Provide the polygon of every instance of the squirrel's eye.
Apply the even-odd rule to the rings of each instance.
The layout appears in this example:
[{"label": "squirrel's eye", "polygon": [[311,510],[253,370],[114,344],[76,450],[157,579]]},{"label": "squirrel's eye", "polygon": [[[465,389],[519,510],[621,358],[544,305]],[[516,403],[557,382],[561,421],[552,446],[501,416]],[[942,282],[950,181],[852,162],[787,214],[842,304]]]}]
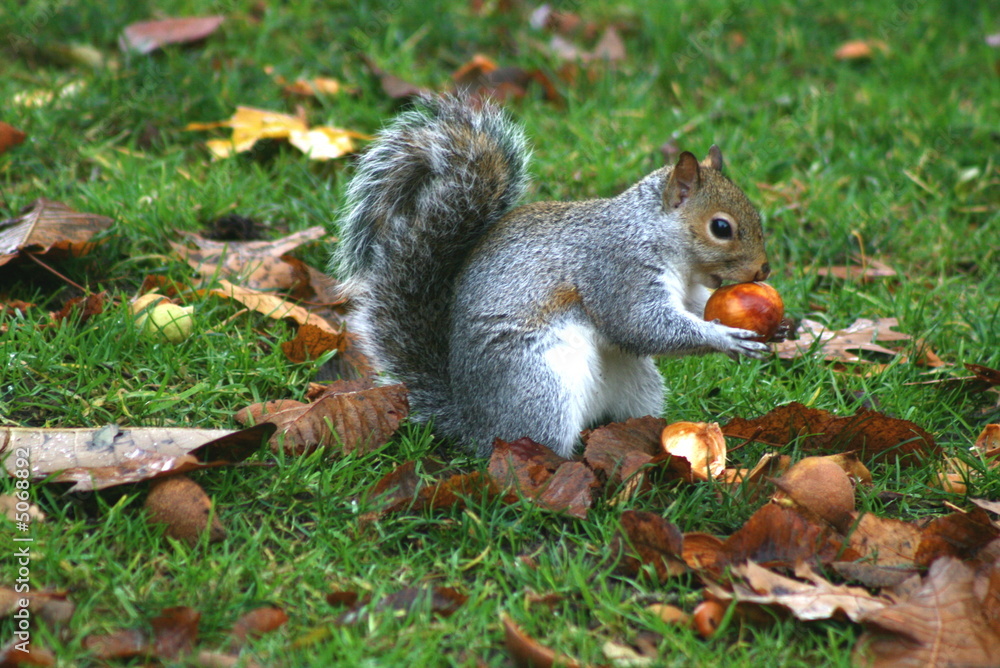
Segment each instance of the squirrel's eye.
[{"label": "squirrel's eye", "polygon": [[710,221],[709,229],[712,235],[719,239],[731,239],[733,236],[733,229],[730,222],[722,218],[715,218]]}]

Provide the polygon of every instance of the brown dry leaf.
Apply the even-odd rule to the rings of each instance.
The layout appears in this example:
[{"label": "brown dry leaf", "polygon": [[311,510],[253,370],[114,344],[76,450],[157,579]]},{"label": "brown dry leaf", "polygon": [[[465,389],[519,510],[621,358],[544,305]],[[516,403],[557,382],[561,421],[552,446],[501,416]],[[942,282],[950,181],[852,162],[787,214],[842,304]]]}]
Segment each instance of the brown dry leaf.
[{"label": "brown dry leaf", "polygon": [[195,245],[193,249],[184,244],[169,242],[175,253],[206,278],[219,277],[234,281],[246,288],[261,290],[294,291],[297,285],[308,280],[308,276],[303,276],[298,268],[287,262],[281,257],[305,244],[324,239],[327,231],[319,225],[277,239],[265,241],[223,242],[206,239],[196,234],[186,234],[185,241]]},{"label": "brown dry leaf", "polygon": [[545,647],[529,636],[505,613],[501,613],[501,620],[504,630],[505,646],[515,666],[519,668],[550,668],[555,665],[564,668],[580,668],[580,664],[567,656]]},{"label": "brown dry leaf", "polygon": [[380,68],[371,58],[364,54],[360,56],[372,74],[380,80],[384,92],[392,99],[404,99],[428,95],[434,93],[430,89],[418,86],[402,79]]},{"label": "brown dry leaf", "polygon": [[235,623],[230,632],[230,641],[232,646],[237,647],[243,646],[248,638],[255,638],[275,630],[285,624],[289,619],[287,614],[279,608],[272,606],[265,606],[251,610],[240,617]]},{"label": "brown dry leaf", "polygon": [[[623,482],[635,473],[639,466],[650,461],[661,452],[660,437],[667,424],[664,419],[647,416],[640,418],[632,418],[624,422],[614,423],[599,428],[585,434],[583,439],[585,444],[584,459],[591,468],[605,476],[610,481]],[[633,453],[639,453],[647,457],[627,462],[627,458]]]},{"label": "brown dry leaf", "polygon": [[689,462],[693,476],[703,481],[719,477],[725,469],[726,457],[726,444],[718,423],[692,422],[676,422],[665,427],[661,435],[661,447],[665,453],[675,457],[682,457]]},{"label": "brown dry leaf", "polygon": [[870,564],[890,568],[914,569],[916,565],[916,554],[921,541],[921,529],[912,523],[896,519],[879,517],[866,512],[856,523],[849,537],[848,545]]},{"label": "brown dry leaf", "polygon": [[464,507],[464,497],[486,494],[497,494],[497,488],[489,477],[479,472],[449,474],[442,471],[443,465],[434,459],[425,459],[419,463],[414,461],[404,463],[378,481],[368,493],[368,497],[380,504],[378,514],[456,507]]},{"label": "brown dry leaf", "polygon": [[868,283],[876,279],[897,276],[897,272],[884,262],[872,258],[862,257],[859,264],[829,267],[821,267],[816,270],[816,275],[844,280]]},{"label": "brown dry leaf", "polygon": [[56,656],[52,651],[30,640],[26,641],[22,644],[16,636],[0,648],[0,665],[4,668],[14,668],[20,666],[42,667],[56,666]]},{"label": "brown dry leaf", "polygon": [[[278,426],[278,432],[270,439],[271,449],[276,450],[280,447],[290,454],[306,454],[318,448],[329,448],[333,452],[349,453],[354,451],[365,452],[385,444],[397,430],[403,419],[408,415],[409,407],[406,388],[400,384],[361,389],[349,383],[358,381],[339,381],[331,385],[331,391],[313,403],[287,409],[267,415],[264,421]],[[245,408],[236,418],[243,423],[247,420],[251,411]]]},{"label": "brown dry leaf", "polygon": [[975,568],[954,558],[942,558],[933,563],[920,586],[901,602],[867,614],[861,620],[865,628],[854,649],[854,663],[872,668],[898,668],[932,666],[952,666],[981,667],[995,666],[1000,653],[1000,617],[996,613],[996,602],[1000,597],[1000,580],[995,563],[977,574]]},{"label": "brown dry leaf", "polygon": [[25,133],[10,125],[0,120],[0,154],[4,153],[11,148],[24,142],[27,136]]},{"label": "brown dry leaf", "polygon": [[626,50],[624,42],[622,38],[614,26],[609,26],[605,30],[596,46],[591,54],[591,58],[595,60],[611,62],[619,62],[626,59]]},{"label": "brown dry leaf", "polygon": [[712,597],[725,604],[735,600],[742,608],[751,605],[780,608],[789,612],[798,619],[805,621],[846,618],[856,622],[871,614],[881,610],[892,603],[891,599],[871,595],[864,588],[831,584],[806,565],[797,569],[795,574],[806,581],[779,575],[751,561],[733,567],[730,572],[738,579],[733,581],[729,590],[713,582],[708,582],[708,589]]},{"label": "brown dry leaf", "polygon": [[122,51],[132,50],[142,54],[147,54],[169,44],[191,43],[205,38],[215,32],[224,20],[223,16],[214,16],[174,18],[133,23],[126,27],[119,41]]},{"label": "brown dry leaf", "polygon": [[339,625],[366,623],[372,613],[386,612],[409,613],[414,611],[428,609],[432,615],[439,617],[451,617],[469,598],[456,589],[449,587],[408,587],[386,596],[372,606],[367,600],[359,603],[338,617],[335,623]]},{"label": "brown dry leaf", "polygon": [[558,468],[536,498],[539,504],[555,512],[563,512],[574,517],[585,519],[588,511],[592,504],[592,492],[598,483],[593,471],[583,462],[566,462]]},{"label": "brown dry leaf", "polygon": [[574,517],[585,518],[592,503],[592,490],[599,484],[593,471],[584,463],[569,461],[527,437],[508,443],[497,438],[488,468],[489,475],[497,489],[514,489],[524,498],[530,499],[555,512],[564,512]]},{"label": "brown dry leaf", "polygon": [[302,363],[317,359],[327,352],[335,350],[341,351],[345,345],[345,331],[338,334],[329,332],[313,325],[301,325],[298,330],[295,338],[289,341],[281,343],[281,349],[292,363]]},{"label": "brown dry leaf", "polygon": [[[78,429],[0,428],[0,451],[15,452],[20,448],[28,449],[32,479],[50,482],[75,482],[70,491],[89,491],[197,469],[226,465],[243,460],[259,450],[262,440],[273,433],[274,425],[262,425],[237,431],[176,428],[145,428],[123,429],[110,425],[99,429],[82,428]],[[4,463],[10,473],[14,474],[15,458],[7,457]]]},{"label": "brown dry leaf", "polygon": [[220,280],[218,288],[208,290],[204,289],[196,291],[198,295],[209,294],[236,301],[249,309],[256,311],[274,319],[291,319],[300,325],[311,324],[331,333],[336,333],[337,329],[321,317],[311,313],[301,306],[294,304],[279,296],[245,288],[235,285],[225,280]]},{"label": "brown dry leaf", "polygon": [[108,634],[87,636],[83,640],[83,646],[99,659],[126,658],[140,656],[159,659],[174,660],[190,652],[197,638],[200,615],[196,610],[186,607],[166,608],[161,614],[150,621],[152,629],[152,638],[144,631],[136,629],[126,629]]},{"label": "brown dry leaf", "polygon": [[975,559],[979,551],[1000,535],[1000,530],[990,520],[986,512],[982,508],[978,507],[966,512],[955,512],[945,516],[936,518],[923,527],[921,531],[921,540],[915,556],[915,561],[918,566],[928,567],[939,559],[946,557],[956,557],[966,561]]},{"label": "brown dry leaf", "polygon": [[107,292],[102,292],[82,297],[75,297],[68,300],[59,311],[49,313],[53,323],[58,324],[72,317],[78,318],[78,324],[83,325],[93,316],[103,313],[105,302],[108,298]]},{"label": "brown dry leaf", "polygon": [[970,363],[965,363],[964,366],[976,376],[976,378],[986,383],[991,386],[995,386],[1000,385],[1000,370],[993,369],[981,365]]},{"label": "brown dry leaf", "polygon": [[772,481],[779,491],[773,498],[779,500],[786,498],[797,506],[829,523],[839,531],[846,532],[852,521],[854,509],[854,488],[844,469],[835,460],[825,457],[806,457],[795,464],[780,478]]},{"label": "brown dry leaf", "polygon": [[309,127],[304,119],[298,116],[239,105],[233,116],[228,120],[207,123],[193,122],[185,126],[184,130],[206,130],[221,127],[232,128],[231,139],[221,140],[210,140],[205,143],[215,159],[227,158],[235,154],[248,151],[261,139],[284,139],[314,160],[325,160],[339,157],[355,151],[354,139],[371,139],[366,135],[343,129],[325,126]]},{"label": "brown dry leaf", "polygon": [[838,556],[841,545],[834,532],[827,526],[821,526],[792,509],[769,503],[753,514],[741,528],[725,540],[713,568],[719,569],[729,565],[752,561],[768,567],[791,567],[800,562],[811,562],[828,563]]},{"label": "brown dry leaf", "polygon": [[870,361],[856,353],[860,351],[884,355],[893,358],[900,355],[899,351],[888,348],[880,344],[896,341],[909,341],[911,336],[890,329],[899,325],[896,318],[886,318],[878,320],[872,320],[860,318],[845,329],[831,331],[821,323],[807,319],[802,319],[796,332],[798,338],[794,340],[786,340],[774,345],[774,350],[780,359],[793,359],[812,354],[812,349],[818,345],[820,359],[845,363],[867,363]]},{"label": "brown dry leaf", "polygon": [[184,475],[173,475],[153,482],[150,492],[145,502],[148,523],[153,524],[166,524],[166,535],[193,546],[197,545],[202,535],[207,531],[209,543],[219,542],[225,538],[226,532],[217,515],[213,513],[212,502],[200,485]]},{"label": "brown dry leaf", "polygon": [[[44,522],[46,517],[43,511],[35,504],[30,504],[26,511],[18,512],[17,507],[21,500],[17,498],[14,494],[0,494],[0,516],[4,516],[9,520],[13,522],[19,521]],[[0,452],[0,456],[4,456],[6,453]]]},{"label": "brown dry leaf", "polygon": [[683,534],[675,525],[656,514],[650,512],[628,510],[622,513],[620,520],[621,529],[612,542],[610,553],[616,557],[620,555],[619,571],[632,578],[639,574],[643,566],[651,566],[660,582],[687,572],[687,565],[683,556]]},{"label": "brown dry leaf", "polygon": [[495,441],[487,471],[499,489],[513,488],[526,497],[532,498],[540,492],[558,468],[568,461],[555,453],[550,449],[527,438],[523,438],[509,443],[499,439]]},{"label": "brown dry leaf", "polygon": [[0,221],[0,265],[6,264],[22,253],[31,253],[41,256],[82,256],[93,248],[92,236],[111,227],[113,219],[95,214],[77,212],[61,202],[40,198],[24,209],[19,217]]},{"label": "brown dry leaf", "polygon": [[861,409],[854,416],[838,417],[824,410],[809,408],[796,401],[774,409],[763,416],[754,419],[734,418],[721,429],[726,436],[749,439],[781,448],[801,436],[803,450],[810,452],[817,451],[839,452],[847,450],[859,452],[864,459],[886,460],[895,457],[904,463],[914,463],[921,454],[934,454],[940,451],[932,436],[920,427],[909,421],[886,416],[877,412]]},{"label": "brown dry leaf", "polygon": [[43,620],[51,626],[59,626],[69,621],[75,610],[75,605],[69,600],[67,591],[35,589],[25,592],[18,592],[14,589],[7,587],[0,587],[0,619],[9,617],[22,607],[20,603],[26,599],[28,611],[33,615]]}]

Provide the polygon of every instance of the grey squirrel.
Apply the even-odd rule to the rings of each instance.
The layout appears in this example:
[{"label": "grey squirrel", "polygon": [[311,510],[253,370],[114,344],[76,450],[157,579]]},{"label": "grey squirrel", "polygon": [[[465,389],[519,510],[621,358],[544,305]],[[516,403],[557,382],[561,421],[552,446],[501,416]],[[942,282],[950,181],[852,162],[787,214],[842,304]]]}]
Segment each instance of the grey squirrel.
[{"label": "grey squirrel", "polygon": [[702,320],[707,296],[724,281],[764,280],[769,273],[760,216],[742,191],[722,174],[722,154],[714,145],[702,164],[689,152],[681,153],[675,165],[656,170],[616,197],[572,202],[543,202],[516,206],[526,188],[529,152],[523,130],[496,106],[446,96],[421,100],[416,109],[400,114],[361,157],[348,189],[333,266],[356,305],[354,326],[377,370],[407,385],[416,419],[432,419],[436,431],[486,456],[496,438],[511,440],[526,436],[570,457],[583,429],[605,422],[662,413],[664,386],[652,356],[702,354],[714,351],[760,358],[769,348],[751,340],[757,333]]}]

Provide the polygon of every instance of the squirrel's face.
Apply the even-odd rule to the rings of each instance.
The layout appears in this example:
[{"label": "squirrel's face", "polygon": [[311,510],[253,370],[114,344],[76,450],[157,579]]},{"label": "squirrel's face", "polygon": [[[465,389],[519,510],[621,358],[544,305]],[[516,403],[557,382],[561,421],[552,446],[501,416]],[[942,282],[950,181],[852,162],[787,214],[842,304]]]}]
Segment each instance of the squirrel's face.
[{"label": "squirrel's face", "polygon": [[[682,222],[687,237],[688,251],[693,262],[692,269],[706,278],[709,287],[717,287],[725,281],[743,282],[767,279],[770,269],[765,250],[761,220],[759,214],[744,193],[710,163],[713,154],[700,165],[691,153],[684,152],[671,173],[664,189],[664,206],[668,214],[676,215]],[[717,162],[721,167],[721,154],[717,154]]]}]

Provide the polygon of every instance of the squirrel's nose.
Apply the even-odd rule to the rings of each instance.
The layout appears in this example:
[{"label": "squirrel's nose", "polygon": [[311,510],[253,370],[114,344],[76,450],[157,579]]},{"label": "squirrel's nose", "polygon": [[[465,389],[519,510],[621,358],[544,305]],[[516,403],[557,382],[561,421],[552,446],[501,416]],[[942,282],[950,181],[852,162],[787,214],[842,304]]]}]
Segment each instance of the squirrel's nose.
[{"label": "squirrel's nose", "polygon": [[770,267],[769,263],[765,262],[757,273],[754,279],[756,281],[763,281],[769,276],[770,272]]}]

